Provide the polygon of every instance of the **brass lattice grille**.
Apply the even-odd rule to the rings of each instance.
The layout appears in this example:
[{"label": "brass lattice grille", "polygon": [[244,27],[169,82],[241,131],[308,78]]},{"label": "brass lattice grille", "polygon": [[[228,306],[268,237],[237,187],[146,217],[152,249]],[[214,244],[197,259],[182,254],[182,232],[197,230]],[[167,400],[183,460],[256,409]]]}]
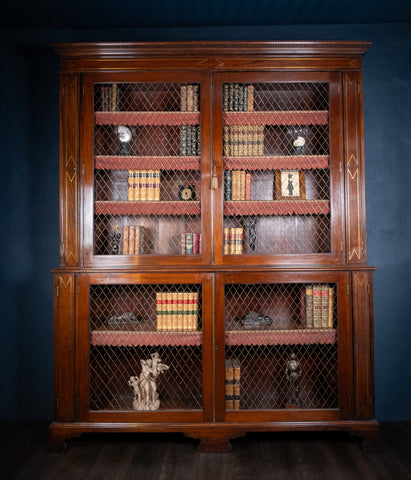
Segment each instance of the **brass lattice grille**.
[{"label": "brass lattice grille", "polygon": [[185,255],[201,253],[201,186],[200,177],[201,132],[199,107],[201,102],[199,84],[175,83],[121,83],[117,84],[96,84],[94,89],[95,109],[94,148],[94,221],[94,254],[99,255],[121,254],[126,255]]},{"label": "brass lattice grille", "polygon": [[[201,289],[199,285],[139,285],[91,285],[90,290],[90,406],[91,410],[133,410],[133,400],[134,392],[130,382],[131,377],[141,378],[144,362],[150,361],[158,354],[162,364],[168,366],[155,380],[160,409],[202,409],[202,340]],[[149,409],[143,406],[140,410]]]},{"label": "brass lattice grille", "polygon": [[[237,365],[237,379],[233,382],[238,394],[233,393],[233,397],[237,402],[230,403],[230,394],[226,400],[226,409],[251,409],[312,408],[321,409],[338,407],[338,369],[336,284],[242,284],[225,286],[225,327],[226,359]],[[293,383],[288,376],[287,365],[294,358],[299,368],[297,381]],[[233,376],[226,364],[226,392],[233,391],[227,378]]]},{"label": "brass lattice grille", "polygon": [[223,154],[224,176],[224,254],[294,254],[327,253],[331,250],[329,143],[328,111],[329,107],[329,87],[327,83],[275,83],[233,84],[225,83],[223,87]]}]

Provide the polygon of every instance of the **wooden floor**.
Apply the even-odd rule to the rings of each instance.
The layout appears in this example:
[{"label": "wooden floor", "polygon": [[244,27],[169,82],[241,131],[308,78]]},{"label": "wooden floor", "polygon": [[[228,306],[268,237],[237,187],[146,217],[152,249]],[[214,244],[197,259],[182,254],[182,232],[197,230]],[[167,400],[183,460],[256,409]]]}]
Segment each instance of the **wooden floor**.
[{"label": "wooden floor", "polygon": [[84,434],[79,438],[70,441],[68,452],[63,455],[51,455],[47,453],[47,424],[18,424],[0,423],[0,475],[1,479],[104,480],[134,479],[143,480],[265,480],[269,479],[302,480],[306,479],[325,480],[390,480],[411,479],[411,422],[382,423],[381,428],[385,448],[381,453],[366,454],[360,449],[360,440],[341,432],[262,433],[249,434],[232,442],[233,449],[231,453],[220,454],[200,453],[196,451],[197,442],[182,435],[170,434]]}]

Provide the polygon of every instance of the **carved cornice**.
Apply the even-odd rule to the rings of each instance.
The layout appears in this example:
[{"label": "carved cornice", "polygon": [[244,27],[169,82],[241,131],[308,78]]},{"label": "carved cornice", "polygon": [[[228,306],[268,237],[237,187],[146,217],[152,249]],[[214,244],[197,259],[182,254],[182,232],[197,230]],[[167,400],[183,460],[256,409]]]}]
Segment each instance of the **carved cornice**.
[{"label": "carved cornice", "polygon": [[53,44],[55,51],[61,56],[67,58],[81,58],[85,59],[108,58],[123,58],[150,57],[158,55],[175,57],[199,55],[211,56],[216,55],[221,56],[242,55],[262,55],[276,57],[310,56],[345,57],[359,57],[365,54],[373,42],[357,41],[233,41],[228,42],[212,41],[190,42],[114,42]]}]

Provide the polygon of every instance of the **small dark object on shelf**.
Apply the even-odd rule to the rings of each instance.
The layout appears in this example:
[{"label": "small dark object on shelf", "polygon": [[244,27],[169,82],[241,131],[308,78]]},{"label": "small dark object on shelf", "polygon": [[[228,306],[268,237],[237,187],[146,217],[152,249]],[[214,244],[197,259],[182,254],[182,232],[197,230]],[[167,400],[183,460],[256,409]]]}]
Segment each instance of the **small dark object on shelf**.
[{"label": "small dark object on shelf", "polygon": [[114,231],[112,232],[111,239],[111,252],[113,255],[117,255],[120,253],[119,244],[120,246],[121,235],[118,225],[116,225]]},{"label": "small dark object on shelf", "polygon": [[248,312],[245,317],[245,318],[241,320],[243,326],[248,327],[262,327],[267,326],[272,324],[273,320],[268,316],[254,312]]},{"label": "small dark object on shelf", "polygon": [[123,314],[119,315],[115,315],[111,317],[106,320],[106,324],[111,325],[118,325],[131,324],[138,323],[138,321],[135,315],[131,312],[124,312]]}]

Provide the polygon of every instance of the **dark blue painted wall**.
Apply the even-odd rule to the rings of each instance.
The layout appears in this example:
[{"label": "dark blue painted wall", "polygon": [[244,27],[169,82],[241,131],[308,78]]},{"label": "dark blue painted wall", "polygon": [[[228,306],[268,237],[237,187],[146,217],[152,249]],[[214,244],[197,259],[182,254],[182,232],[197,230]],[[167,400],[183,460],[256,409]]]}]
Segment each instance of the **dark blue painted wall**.
[{"label": "dark blue painted wall", "polygon": [[2,298],[0,349],[1,372],[0,419],[13,420],[43,420],[52,418],[52,328],[53,298],[51,269],[58,265],[58,113],[59,63],[50,46],[52,42],[89,41],[191,40],[317,40],[326,39],[369,40],[375,43],[363,60],[368,253],[369,264],[376,266],[375,291],[376,417],[381,420],[411,420],[411,369],[409,347],[411,343],[410,217],[411,141],[411,24],[392,25],[373,25],[216,28],[147,30],[74,31],[62,30],[0,31],[1,74],[0,79],[1,100],[0,104],[1,220],[0,225],[2,242],[0,291]]}]

